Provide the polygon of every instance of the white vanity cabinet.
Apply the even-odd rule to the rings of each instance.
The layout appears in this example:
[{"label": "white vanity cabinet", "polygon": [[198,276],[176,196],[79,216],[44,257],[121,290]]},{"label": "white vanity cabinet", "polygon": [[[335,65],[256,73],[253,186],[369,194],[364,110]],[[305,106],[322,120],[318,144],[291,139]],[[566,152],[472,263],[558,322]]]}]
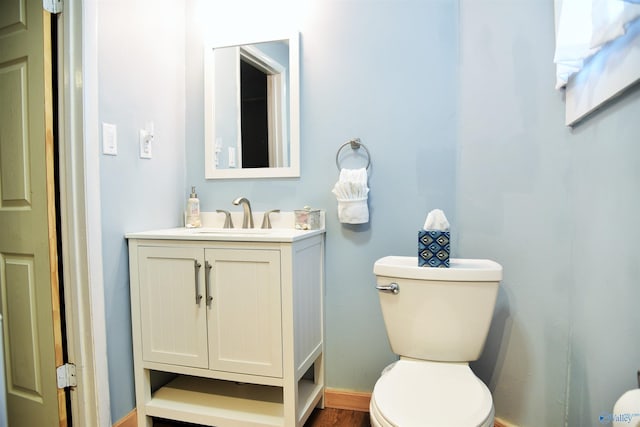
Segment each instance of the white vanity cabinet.
[{"label": "white vanity cabinet", "polygon": [[302,426],[315,406],[322,403],[324,387],[323,340],[323,270],[324,232],[292,232],[290,237],[271,238],[265,237],[251,241],[245,235],[240,241],[226,236],[207,241],[207,236],[193,237],[161,232],[129,233],[132,321],[138,426],[152,427],[152,416],[220,427],[279,426]]},{"label": "white vanity cabinet", "polygon": [[138,246],[138,281],[140,297],[140,317],[142,337],[142,357],[144,361],[182,365],[231,372],[278,377],[282,377],[282,346],[280,250],[270,249],[208,248],[163,246]]}]

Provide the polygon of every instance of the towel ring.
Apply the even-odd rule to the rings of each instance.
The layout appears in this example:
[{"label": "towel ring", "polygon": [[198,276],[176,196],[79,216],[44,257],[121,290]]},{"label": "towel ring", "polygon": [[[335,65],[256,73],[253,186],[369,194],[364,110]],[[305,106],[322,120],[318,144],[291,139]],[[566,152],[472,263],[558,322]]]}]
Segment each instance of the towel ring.
[{"label": "towel ring", "polygon": [[369,152],[365,145],[361,143],[359,138],[355,138],[346,142],[340,146],[336,154],[336,163],[338,170],[341,170],[339,159],[340,151],[348,145],[350,145],[353,150],[357,150],[362,147],[366,151],[367,162],[366,169],[368,170],[370,166],[371,162],[371,157]]}]

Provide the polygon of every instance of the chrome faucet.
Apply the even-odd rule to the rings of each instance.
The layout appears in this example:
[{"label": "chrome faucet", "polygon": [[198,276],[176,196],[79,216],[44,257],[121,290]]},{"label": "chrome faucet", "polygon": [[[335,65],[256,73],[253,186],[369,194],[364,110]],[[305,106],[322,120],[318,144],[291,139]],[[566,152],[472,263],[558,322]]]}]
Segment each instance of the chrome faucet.
[{"label": "chrome faucet", "polygon": [[231,214],[229,211],[223,210],[216,210],[217,213],[221,213],[225,214],[225,221],[223,227],[224,229],[234,228],[233,222],[232,219]]},{"label": "chrome faucet", "polygon": [[278,213],[281,211],[278,209],[273,209],[275,210],[271,210],[264,212],[263,220],[261,228],[264,229],[271,229],[272,227],[269,214],[274,213]]},{"label": "chrome faucet", "polygon": [[250,204],[249,200],[244,197],[240,197],[231,202],[235,205],[242,205],[244,214],[243,219],[243,223],[242,228],[254,228],[254,223]]}]

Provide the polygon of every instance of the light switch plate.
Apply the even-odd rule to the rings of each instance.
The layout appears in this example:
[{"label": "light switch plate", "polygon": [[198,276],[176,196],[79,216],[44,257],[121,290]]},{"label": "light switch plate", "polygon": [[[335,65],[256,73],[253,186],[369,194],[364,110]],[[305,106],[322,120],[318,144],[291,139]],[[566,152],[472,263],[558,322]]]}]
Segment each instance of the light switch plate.
[{"label": "light switch plate", "polygon": [[152,143],[154,138],[153,134],[147,130],[140,130],[139,133],[140,157],[140,158],[151,159],[152,157]]},{"label": "light switch plate", "polygon": [[102,123],[102,136],[103,150],[103,154],[110,155],[117,155],[117,126],[114,124],[106,123]]},{"label": "light switch plate", "polygon": [[228,147],[228,167],[233,168],[237,167],[236,166],[236,152],[235,147]]}]

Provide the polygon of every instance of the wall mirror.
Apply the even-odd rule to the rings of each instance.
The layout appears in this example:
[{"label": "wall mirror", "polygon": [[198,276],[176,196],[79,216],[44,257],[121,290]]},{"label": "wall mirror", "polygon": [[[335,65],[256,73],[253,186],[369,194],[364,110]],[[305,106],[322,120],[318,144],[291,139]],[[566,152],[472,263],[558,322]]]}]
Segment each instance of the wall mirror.
[{"label": "wall mirror", "polygon": [[299,177],[299,37],[296,33],[291,35],[234,44],[221,44],[206,47],[204,56],[205,172],[206,179]]}]

